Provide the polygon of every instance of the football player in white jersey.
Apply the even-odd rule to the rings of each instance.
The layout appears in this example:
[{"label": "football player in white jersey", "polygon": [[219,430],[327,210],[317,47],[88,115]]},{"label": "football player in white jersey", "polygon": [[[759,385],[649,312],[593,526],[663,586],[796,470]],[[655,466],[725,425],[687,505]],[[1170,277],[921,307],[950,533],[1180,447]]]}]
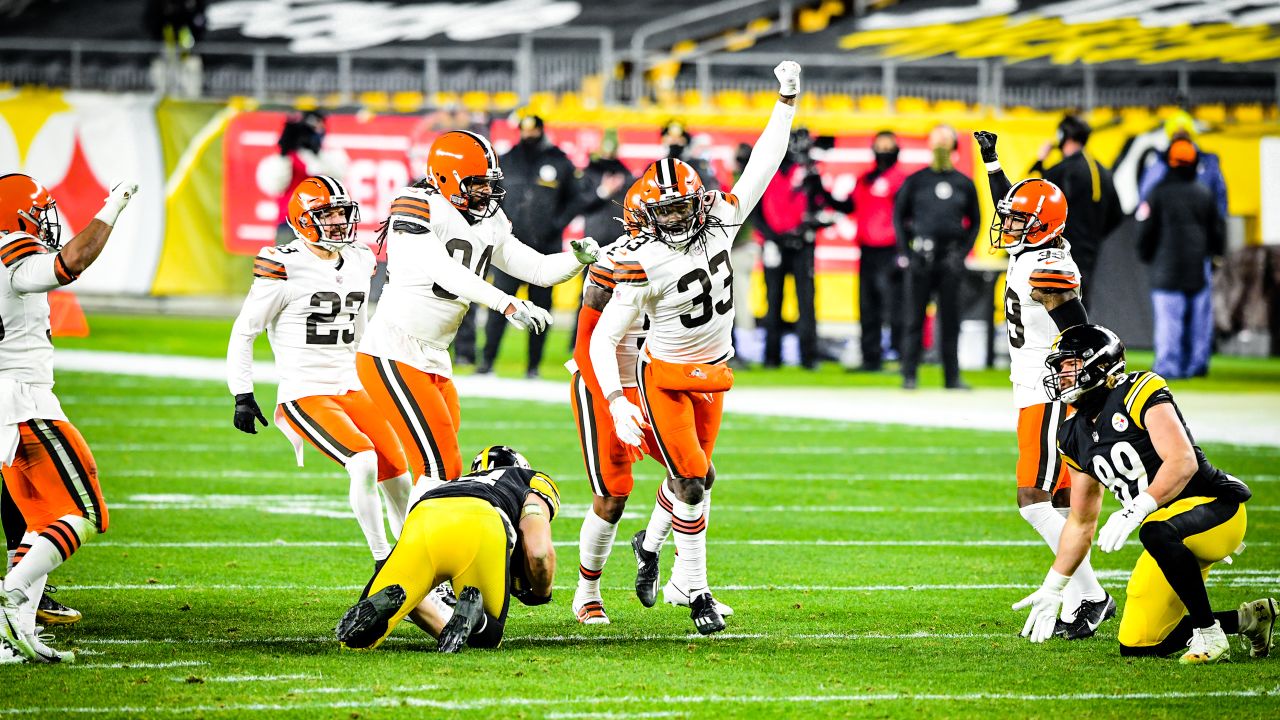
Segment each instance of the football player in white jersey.
[{"label": "football player in white jersey", "polygon": [[[644,233],[650,238],[616,252],[613,277],[617,284],[590,341],[590,356],[621,442],[640,447],[644,423],[650,424],[669,475],[667,485],[673,497],[669,515],[677,549],[677,573],[687,581],[692,621],[702,635],[724,630],[725,621],[717,609],[706,578],[706,488],[711,475],[711,457],[719,429],[724,395],[734,379],[727,362],[732,356],[733,307],[730,250],[736,230],[754,208],[787,151],[800,77],[800,65],[786,60],[774,70],[780,84],[780,97],[732,194],[708,190],[690,165],[670,158],[659,161],[645,173],[642,195]],[[635,371],[644,411],[624,395],[616,353],[617,345],[642,314],[651,324]],[[638,563],[637,588],[645,605],[654,602],[644,591],[648,586],[656,596],[656,567],[661,540],[642,531],[632,540]],[[659,505],[653,513],[661,519],[666,511]]]},{"label": "football player in white jersey", "polygon": [[[1017,425],[1019,455],[1016,467],[1017,497],[1020,513],[1056,553],[1069,510],[1071,480],[1057,450],[1056,437],[1069,412],[1065,403],[1049,398],[1042,379],[1048,373],[1045,363],[1058,332],[1087,322],[1087,314],[1079,296],[1080,275],[1064,235],[1068,209],[1064,194],[1055,184],[1039,179],[1026,179],[1012,186],[998,162],[995,133],[980,131],[974,133],[987,168],[996,215],[991,231],[991,246],[1009,252],[1004,301],[1011,361],[1010,378],[1019,415]],[[1071,640],[1091,637],[1102,622],[1116,614],[1116,602],[1098,583],[1087,556],[1064,594],[1063,617],[1055,633]]]},{"label": "football player in white jersey", "polygon": [[382,492],[394,537],[400,536],[413,484],[398,437],[362,388],[355,369],[356,346],[365,327],[366,303],[377,259],[367,245],[355,241],[360,209],[336,178],[315,175],[302,181],[294,190],[286,214],[297,239],[284,246],[262,248],[255,261],[253,284],[233,327],[227,351],[228,386],[235,399],[234,425],[243,432],[256,434],[255,420],[267,425],[253,393],[253,343],[266,329],[280,380],[273,420],[293,445],[299,467],[303,464],[303,440],[345,468],[350,478],[349,501],[377,565],[390,554],[383,513]]},{"label": "football player in white jersey", "polygon": [[48,292],[73,282],[94,262],[103,249],[120,214],[137,190],[136,183],[115,183],[102,209],[87,226],[63,247],[60,242],[61,228],[55,202],[48,190],[26,174],[11,174],[0,177],[0,262],[4,267],[0,294],[0,475],[27,523],[14,563],[0,586],[0,639],[30,662],[57,662],[74,660],[73,653],[53,650],[41,641],[35,631],[35,613],[49,574],[85,543],[108,529],[109,519],[99,484],[96,461],[80,433],[68,420],[52,390],[54,384]]},{"label": "football player in white jersey", "polygon": [[448,348],[472,301],[504,314],[515,327],[541,333],[552,323],[550,314],[534,305],[501,292],[483,279],[490,264],[526,282],[547,287],[568,280],[598,258],[598,246],[591,238],[571,242],[572,251],[544,256],[518,240],[499,204],[503,194],[497,156],[486,139],[468,131],[450,131],[436,138],[429,150],[425,180],[402,190],[393,203],[384,230],[388,261],[388,281],[377,310],[359,347],[357,370],[363,385],[398,435],[415,479],[415,496],[421,496],[434,481],[454,480],[463,473],[457,437],[461,419]]}]

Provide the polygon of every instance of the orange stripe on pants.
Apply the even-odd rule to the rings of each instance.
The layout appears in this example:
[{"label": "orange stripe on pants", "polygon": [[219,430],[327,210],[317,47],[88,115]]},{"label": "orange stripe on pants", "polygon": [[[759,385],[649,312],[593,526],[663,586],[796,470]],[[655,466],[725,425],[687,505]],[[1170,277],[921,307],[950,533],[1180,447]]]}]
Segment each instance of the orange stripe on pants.
[{"label": "orange stripe on pants", "polygon": [[327,456],[343,465],[354,454],[370,451],[376,452],[378,462],[378,477],[379,481],[403,475],[408,467],[399,437],[364,389],[337,395],[305,397],[282,404],[282,415],[294,431]]},{"label": "orange stripe on pants", "polygon": [[456,389],[450,379],[433,373],[426,373],[402,363],[357,352],[357,371],[361,382],[376,408],[384,416],[399,439],[409,467],[415,479],[425,475],[440,480],[454,480],[462,474],[462,461],[457,439],[461,416]]},{"label": "orange stripe on pants", "polygon": [[39,532],[63,516],[75,514],[93,523],[99,533],[108,530],[109,516],[99,485],[96,463],[88,446],[77,429],[68,421],[32,420],[20,424],[20,442],[13,463],[0,469],[10,493],[26,521],[28,532]]}]

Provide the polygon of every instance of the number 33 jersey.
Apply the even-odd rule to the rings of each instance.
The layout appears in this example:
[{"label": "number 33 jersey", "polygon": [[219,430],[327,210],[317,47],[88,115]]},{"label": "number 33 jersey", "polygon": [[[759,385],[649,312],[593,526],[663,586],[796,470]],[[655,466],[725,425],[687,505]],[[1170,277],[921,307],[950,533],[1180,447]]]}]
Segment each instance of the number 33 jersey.
[{"label": "number 33 jersey", "polygon": [[1155,448],[1146,422],[1147,412],[1152,408],[1165,403],[1172,405],[1194,449],[1198,468],[1180,495],[1167,502],[1186,497],[1211,497],[1243,502],[1251,498],[1251,492],[1245,484],[1212,465],[1194,441],[1163,378],[1153,372],[1134,372],[1120,377],[1114,388],[1096,392],[1109,392],[1098,415],[1091,419],[1078,412],[1064,422],[1058,434],[1059,451],[1070,466],[1093,476],[1125,504],[1150,486],[1163,462]]},{"label": "number 33 jersey", "polygon": [[228,350],[228,385],[233,395],[252,391],[252,351],[254,339],[266,329],[280,380],[276,404],[311,396],[340,394],[361,388],[355,369],[355,348],[365,326],[365,306],[376,261],[371,249],[359,242],[342,249],[337,260],[324,260],[311,251],[302,240],[296,240],[284,246],[263,248],[255,259],[253,284],[233,327]]},{"label": "number 33 jersey", "polygon": [[1062,248],[1029,249],[1010,257],[1006,278],[1004,305],[1010,352],[1010,379],[1014,386],[1016,407],[1020,408],[1051,402],[1041,381],[1047,370],[1045,363],[1059,330],[1045,307],[1031,296],[1034,290],[1050,291],[1075,290],[1079,292],[1080,274],[1067,246]]}]

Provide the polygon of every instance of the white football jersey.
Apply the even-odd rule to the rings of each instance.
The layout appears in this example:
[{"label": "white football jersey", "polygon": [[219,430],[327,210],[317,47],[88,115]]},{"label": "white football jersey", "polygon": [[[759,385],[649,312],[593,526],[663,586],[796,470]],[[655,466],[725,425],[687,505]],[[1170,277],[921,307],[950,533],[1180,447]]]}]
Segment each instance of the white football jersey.
[{"label": "white football jersey", "polygon": [[1015,389],[1015,404],[1020,408],[1050,401],[1041,383],[1048,371],[1045,362],[1059,330],[1045,307],[1031,297],[1034,288],[1055,289],[1074,289],[1079,293],[1080,273],[1071,255],[1069,245],[1065,243],[1063,248],[1028,249],[1010,257],[1006,278],[1005,311],[1011,360],[1010,379]]},{"label": "white football jersey", "polygon": [[[618,361],[620,377],[623,387],[637,387],[636,372],[640,350],[645,342],[647,319],[642,316],[636,320],[626,332],[617,346],[616,356]],[[592,285],[614,292],[617,283],[614,277],[615,260],[613,254],[615,250],[620,250],[632,239],[628,236],[623,236],[602,250],[598,261],[589,268],[584,290]]]},{"label": "white football jersey", "polygon": [[53,253],[27,233],[0,234],[0,261],[4,265],[3,279],[0,283],[0,426],[7,426],[32,419],[67,420],[52,390],[54,383],[50,315],[47,293],[74,280],[62,263],[59,254]]},{"label": "white football jersey", "polygon": [[402,362],[425,372],[451,377],[452,366],[448,350],[471,302],[481,302],[492,310],[505,309],[506,294],[484,281],[490,264],[524,281],[548,287],[577,275],[582,266],[570,252],[544,256],[513,237],[510,222],[500,209],[493,216],[472,223],[436,190],[427,188],[405,187],[392,203],[387,236],[388,281],[359,351],[374,356]]},{"label": "white football jersey", "polygon": [[266,329],[280,380],[277,396],[277,404],[309,396],[341,394],[361,388],[355,369],[355,351],[364,328],[371,277],[376,269],[376,258],[367,245],[357,242],[342,249],[337,260],[324,260],[311,251],[301,239],[286,245],[262,248],[255,260],[253,284],[233,328],[228,350],[228,386],[233,395],[252,391],[252,349],[254,339]]}]

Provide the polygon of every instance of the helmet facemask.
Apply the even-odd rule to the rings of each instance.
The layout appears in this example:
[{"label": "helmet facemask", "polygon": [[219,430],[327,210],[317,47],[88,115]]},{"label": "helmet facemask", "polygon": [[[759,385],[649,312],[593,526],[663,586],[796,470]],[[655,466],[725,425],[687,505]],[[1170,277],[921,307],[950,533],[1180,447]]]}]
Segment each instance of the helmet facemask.
[{"label": "helmet facemask", "polygon": [[1048,240],[1043,240],[1039,243],[1028,243],[1027,237],[1047,229],[1046,225],[1040,221],[1036,213],[1013,210],[1011,202],[1005,198],[997,202],[995,218],[990,229],[990,243],[993,248],[1007,251],[1014,254],[1018,251],[1041,244]]},{"label": "helmet facemask", "polygon": [[696,240],[706,224],[708,204],[706,192],[688,195],[675,196],[644,204],[644,212],[653,235],[666,244],[677,250],[685,250]]},{"label": "helmet facemask", "polygon": [[61,246],[61,228],[60,217],[56,207],[56,201],[50,199],[49,203],[43,206],[33,205],[30,211],[19,211],[18,215],[24,225],[29,225],[31,229],[23,231],[29,233],[51,250],[58,250]]},{"label": "helmet facemask", "polygon": [[[360,216],[358,204],[338,196],[328,204],[307,210],[299,216],[299,227],[296,232],[304,241],[321,247],[332,252],[337,252],[355,242]],[[317,239],[310,239],[308,230],[312,230]]]},{"label": "helmet facemask", "polygon": [[[506,192],[501,183],[503,176],[501,169],[489,169],[484,176],[471,176],[457,179],[462,192],[460,196],[455,196],[461,203],[459,209],[464,209],[473,218],[477,220],[493,217],[500,208],[501,201],[505,198]],[[455,206],[459,206],[459,202],[455,201]]]},{"label": "helmet facemask", "polygon": [[1085,348],[1052,352],[1047,358],[1045,363],[1051,372],[1042,381],[1050,399],[1077,406],[1086,394],[1107,384],[1112,377],[1125,372],[1125,362],[1123,357],[1106,368],[1103,362],[1109,355],[1106,348],[1099,350]]}]

